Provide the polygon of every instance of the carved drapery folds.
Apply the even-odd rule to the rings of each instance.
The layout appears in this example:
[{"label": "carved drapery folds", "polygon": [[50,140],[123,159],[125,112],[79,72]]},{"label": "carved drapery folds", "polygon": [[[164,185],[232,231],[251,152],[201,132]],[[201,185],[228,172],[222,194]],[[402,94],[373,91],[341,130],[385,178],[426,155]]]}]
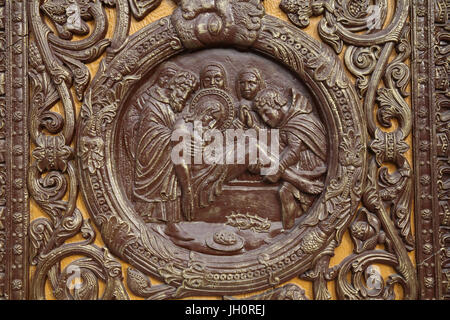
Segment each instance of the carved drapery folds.
[{"label": "carved drapery folds", "polygon": [[[161,4],[162,0],[19,0],[12,3],[0,0],[0,62],[0,104],[0,298],[44,299],[51,293],[56,299],[129,299],[129,293],[147,299],[168,299],[204,295],[233,299],[242,292],[255,300],[280,299],[307,300],[304,289],[289,281],[296,277],[313,283],[313,299],[398,299],[398,291],[403,299],[448,298],[450,289],[448,178],[448,72],[448,3],[444,1],[410,0],[280,0],[279,5],[289,22],[267,14],[262,0],[177,0],[174,12],[130,35],[131,19],[142,20]],[[177,112],[173,92],[181,92],[180,78],[189,89],[183,102],[190,105],[189,94],[200,96],[215,93],[214,104],[202,115],[212,116],[222,96],[234,109],[226,126],[241,129],[280,129],[282,148],[297,146],[310,168],[306,169],[299,160],[264,178],[260,164],[246,167],[194,166],[177,167],[154,156],[151,149],[168,150],[169,143],[161,137],[183,121],[199,115]],[[232,191],[274,201],[273,217],[244,205],[234,210]],[[270,95],[285,117],[277,123],[267,121],[259,107]],[[333,267],[330,262],[346,233],[350,236],[354,251]],[[161,182],[158,197],[151,194],[149,176],[165,175],[171,179]],[[210,217],[196,221],[210,238],[199,238],[189,231],[194,217],[205,217]],[[189,64],[200,60],[194,52],[210,52],[211,62],[189,68]],[[29,222],[28,195],[43,215]],[[312,17],[318,17],[318,41],[307,34]],[[220,218],[207,209],[211,202],[228,212]],[[136,181],[139,173],[147,185],[139,201]],[[255,65],[244,72],[234,60],[254,61]],[[258,59],[267,59],[276,69],[256,68]],[[383,265],[395,272],[384,279],[379,271]],[[98,72],[93,75],[87,65],[99,60]],[[242,88],[251,84],[258,88],[253,93]],[[77,259],[65,266],[63,260],[76,255]],[[337,292],[330,292],[327,285],[333,281]],[[95,239],[101,237],[106,247],[99,247]],[[288,88],[281,88],[280,79],[286,79]],[[310,134],[308,124],[320,129]],[[295,211],[290,225],[285,217]],[[157,278],[162,284],[152,285],[152,278]],[[82,212],[79,202],[83,201],[87,212]],[[120,261],[132,265],[126,271]],[[53,292],[45,292],[47,280]],[[201,193],[207,194],[196,208]],[[155,164],[138,162],[150,158]],[[417,269],[411,258],[416,253]],[[106,284],[102,295],[99,282]],[[28,288],[28,269],[32,270]],[[10,256],[4,248],[13,248]]]}]

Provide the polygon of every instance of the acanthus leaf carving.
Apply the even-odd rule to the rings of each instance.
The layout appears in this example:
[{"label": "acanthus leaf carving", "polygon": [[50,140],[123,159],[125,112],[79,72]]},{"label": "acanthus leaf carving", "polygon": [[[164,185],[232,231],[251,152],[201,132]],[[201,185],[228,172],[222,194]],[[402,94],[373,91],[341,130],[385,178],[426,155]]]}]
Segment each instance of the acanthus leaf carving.
[{"label": "acanthus leaf carving", "polygon": [[[39,119],[32,128],[36,145],[33,154],[35,160],[29,178],[29,184],[33,197],[50,216],[50,220],[35,220],[31,258],[52,280],[56,297],[63,299],[92,299],[98,296],[98,280],[115,282],[114,290],[104,296],[127,298],[121,283],[121,272],[118,262],[105,251],[101,257],[98,248],[91,244],[96,234],[74,205],[77,178],[72,171],[74,151],[81,160],[81,169],[92,176],[101,176],[108,158],[107,147],[110,127],[120,113],[121,103],[129,91],[142,77],[135,71],[147,62],[134,51],[127,55],[119,54],[129,46],[128,30],[128,8],[136,19],[142,19],[160,4],[162,0],[96,1],[74,1],[81,13],[72,19],[60,8],[67,0],[52,0],[43,10],[55,23],[59,33],[42,36],[39,22],[34,28],[39,40],[30,47],[32,71],[34,110]],[[405,141],[411,130],[411,113],[405,99],[409,82],[408,49],[399,47],[408,43],[401,33],[408,33],[403,26],[407,3],[400,1],[389,29],[393,35],[382,37],[384,31],[367,23],[367,19],[379,6],[380,22],[384,22],[386,14],[386,1],[374,1],[375,6],[369,5],[369,1],[282,1],[281,6],[293,23],[302,28],[308,26],[310,16],[325,15],[319,24],[319,36],[338,53],[344,50],[347,67],[357,78],[356,85],[360,98],[373,108],[376,100],[379,104],[378,119],[383,128],[391,128],[393,118],[399,122],[399,129],[387,133],[368,117],[369,134],[373,140],[365,146],[366,133],[346,131],[348,122],[342,122],[345,132],[338,146],[339,178],[331,179],[324,200],[317,206],[322,213],[306,220],[305,235],[299,245],[299,255],[326,252],[324,256],[314,261],[312,271],[304,277],[314,281],[316,299],[330,299],[326,283],[335,279],[339,268],[339,297],[393,299],[392,286],[397,282],[408,288],[413,277],[409,269],[399,277],[393,276],[385,285],[378,273],[367,261],[384,263],[403,269],[397,265],[409,265],[392,234],[383,229],[393,227],[398,230],[407,246],[413,246],[410,222],[412,178],[410,168],[405,156],[409,146]],[[336,102],[355,98],[345,96],[338,100],[337,95],[353,86],[333,52],[324,46],[307,52],[291,27],[280,28],[265,16],[261,1],[224,1],[225,7],[220,8],[215,0],[212,5],[195,1],[191,3],[180,0],[171,21],[179,38],[173,35],[171,49],[202,48],[218,45],[237,45],[240,49],[257,47],[260,52],[272,52],[273,57],[299,74],[310,73],[315,81],[337,93],[333,107],[339,112],[348,106]],[[147,274],[128,268],[128,284],[132,292],[147,299],[178,298],[191,295],[198,289],[214,288],[217,283],[214,276],[232,278],[242,275],[219,273],[215,274],[191,256],[185,265],[169,261],[183,256],[140,225],[134,230],[127,221],[108,216],[108,211],[100,215],[102,235],[119,240],[120,244],[109,243],[108,247],[120,257],[137,248],[157,259],[159,276],[167,283],[153,288]],[[50,252],[67,254],[72,250],[91,257],[71,265],[80,268],[83,285],[70,292],[64,287],[71,275],[69,270],[59,271],[57,267],[46,268],[35,258],[55,238],[55,247],[50,246]],[[349,223],[363,191],[358,186],[365,171],[367,151],[372,151],[380,174],[371,193],[367,192],[361,196],[370,199],[358,213],[357,222]],[[355,253],[336,268],[327,267],[334,248],[341,240],[348,225],[355,244]],[[304,298],[303,291],[289,284],[253,297],[257,299]],[[79,128],[86,130],[73,152],[71,145],[73,132],[77,133],[70,89],[73,84],[78,101],[82,102]],[[269,284],[275,285],[280,282],[272,256],[259,255],[259,270],[265,270]],[[112,39],[105,39],[105,15],[102,4],[116,8],[118,25]],[[97,74],[102,74],[92,82],[86,64],[98,58],[107,51]],[[68,248],[64,243],[67,238],[81,232],[87,240]],[[356,290],[345,288],[343,274],[350,270],[355,276]],[[65,117],[49,110],[59,99],[62,103]],[[386,64],[395,41],[398,45],[396,59]],[[387,161],[398,165],[398,170],[391,175],[384,166]],[[261,49],[267,35],[262,33],[271,33],[270,48]],[[88,34],[83,40],[69,41],[73,34]],[[383,208],[388,208],[394,224],[378,215],[387,215]],[[386,88],[374,89],[383,75]],[[365,288],[361,282],[376,282],[376,288]],[[95,20],[93,31],[84,21]],[[71,193],[68,201],[62,200],[67,192]],[[385,245],[385,251],[375,249],[379,245]],[[229,25],[228,19],[234,20],[235,25]],[[159,57],[156,48],[152,54]],[[387,65],[385,72],[379,71]]]},{"label": "acanthus leaf carving", "polygon": [[128,0],[131,8],[131,11],[134,17],[139,20],[142,19],[149,13],[155,9],[159,6],[162,0]]}]

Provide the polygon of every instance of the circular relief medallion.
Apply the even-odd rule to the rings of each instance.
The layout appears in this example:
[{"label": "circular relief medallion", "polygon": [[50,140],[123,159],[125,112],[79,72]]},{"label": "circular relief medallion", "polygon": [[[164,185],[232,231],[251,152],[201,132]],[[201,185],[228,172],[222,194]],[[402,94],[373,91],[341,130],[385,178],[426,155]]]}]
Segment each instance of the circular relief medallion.
[{"label": "circular relief medallion", "polygon": [[[314,258],[324,249],[340,240],[358,205],[365,169],[364,129],[359,101],[336,55],[297,29],[273,17],[266,16],[261,19],[260,31],[242,51],[242,40],[224,36],[221,48],[212,48],[206,43],[210,37],[204,34],[197,43],[183,43],[184,36],[166,17],[133,35],[126,46],[106,68],[100,71],[92,84],[83,107],[78,131],[79,175],[88,209],[100,229],[103,239],[112,252],[142,271],[164,281],[168,298],[203,294],[214,295],[240,293],[268,288],[308,270]],[[220,16],[199,19],[214,22]],[[202,50],[186,51],[196,45]]]},{"label": "circular relief medallion", "polygon": [[[198,121],[203,121],[202,125],[209,129],[213,128],[217,128],[219,131],[230,127],[235,117],[235,109],[233,99],[229,93],[221,89],[215,88],[209,88],[207,89],[203,89],[196,93],[187,109],[191,114],[195,114]],[[210,121],[214,119],[214,123]]]}]

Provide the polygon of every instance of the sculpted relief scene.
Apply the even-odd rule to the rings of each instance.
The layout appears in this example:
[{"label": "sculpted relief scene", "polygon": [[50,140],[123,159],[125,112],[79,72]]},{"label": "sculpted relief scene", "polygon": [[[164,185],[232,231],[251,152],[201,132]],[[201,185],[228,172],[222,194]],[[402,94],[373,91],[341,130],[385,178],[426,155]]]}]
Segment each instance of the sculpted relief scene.
[{"label": "sculpted relief scene", "polygon": [[178,244],[194,250],[214,254],[237,254],[260,246],[293,227],[297,218],[305,214],[316,198],[323,190],[327,163],[327,133],[306,88],[287,70],[260,56],[227,49],[211,49],[181,56],[161,65],[131,98],[129,106],[124,112],[118,135],[116,164],[121,176],[123,189],[134,211],[153,229]]},{"label": "sculpted relief scene", "polygon": [[450,293],[448,182],[448,82],[449,62],[448,3],[440,0],[325,0],[52,0],[0,2],[0,60],[6,62],[0,71],[0,299],[58,299],[62,300],[109,299],[172,299],[331,300],[449,299]]}]

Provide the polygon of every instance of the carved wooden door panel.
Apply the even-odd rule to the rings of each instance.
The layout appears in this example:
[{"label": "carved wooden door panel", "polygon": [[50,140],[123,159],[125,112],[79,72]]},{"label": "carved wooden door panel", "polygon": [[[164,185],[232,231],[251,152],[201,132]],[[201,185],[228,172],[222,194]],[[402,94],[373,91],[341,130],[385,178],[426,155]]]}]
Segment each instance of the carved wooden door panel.
[{"label": "carved wooden door panel", "polygon": [[340,299],[450,299],[449,117],[449,28],[450,4],[444,0],[175,0],[0,0],[0,299],[167,299],[196,298],[273,300]]}]

